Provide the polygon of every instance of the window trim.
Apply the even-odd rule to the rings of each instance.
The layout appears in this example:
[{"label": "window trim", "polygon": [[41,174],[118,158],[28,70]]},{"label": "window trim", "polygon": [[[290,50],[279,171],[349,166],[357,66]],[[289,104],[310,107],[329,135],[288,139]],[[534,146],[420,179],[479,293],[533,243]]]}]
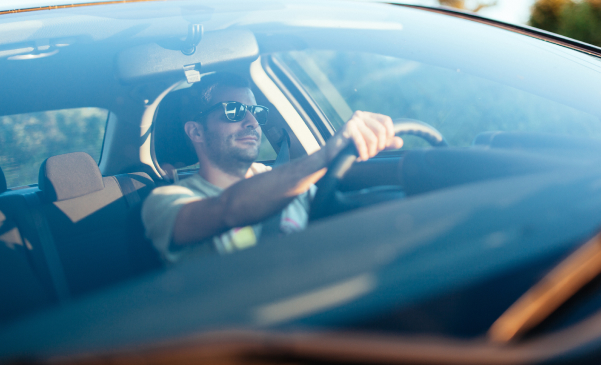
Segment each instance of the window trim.
[{"label": "window trim", "polygon": [[331,124],[316,102],[313,100],[293,74],[287,67],[276,59],[272,54],[267,57],[263,58],[261,64],[266,73],[284,94],[297,111],[313,135],[320,146],[324,146],[326,142],[335,132]]}]

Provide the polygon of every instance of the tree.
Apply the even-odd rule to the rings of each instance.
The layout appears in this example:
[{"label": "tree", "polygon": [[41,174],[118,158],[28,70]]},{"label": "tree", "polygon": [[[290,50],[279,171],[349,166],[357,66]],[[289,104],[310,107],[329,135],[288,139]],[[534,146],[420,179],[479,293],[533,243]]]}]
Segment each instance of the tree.
[{"label": "tree", "polygon": [[537,0],[532,9],[529,24],[535,27],[599,46],[601,46],[601,0],[582,0],[578,1],[570,0]]},{"label": "tree", "polygon": [[557,33],[559,26],[561,13],[563,8],[570,0],[538,0],[533,6],[531,10],[531,15],[529,21],[530,25],[538,28]]},{"label": "tree", "polygon": [[79,151],[86,152],[98,161],[100,156],[108,114],[107,110],[96,108],[78,108],[14,115],[0,116],[0,164],[6,177],[8,186],[12,187],[36,183],[38,179],[38,173],[41,163],[48,157],[64,153]]}]

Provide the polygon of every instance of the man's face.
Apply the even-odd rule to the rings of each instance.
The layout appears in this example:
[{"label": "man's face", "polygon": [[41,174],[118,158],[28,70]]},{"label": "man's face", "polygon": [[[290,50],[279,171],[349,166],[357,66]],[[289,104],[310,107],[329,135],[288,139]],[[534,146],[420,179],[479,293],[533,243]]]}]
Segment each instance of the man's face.
[{"label": "man's face", "polygon": [[[253,115],[247,111],[244,119],[239,122],[229,122],[221,107],[207,115],[204,125],[205,153],[210,160],[225,171],[239,168],[240,164],[250,164],[257,159],[261,140],[262,131]],[[246,88],[215,88],[210,103],[214,105],[220,102],[237,101],[249,105],[256,105],[256,101],[251,90]]]}]

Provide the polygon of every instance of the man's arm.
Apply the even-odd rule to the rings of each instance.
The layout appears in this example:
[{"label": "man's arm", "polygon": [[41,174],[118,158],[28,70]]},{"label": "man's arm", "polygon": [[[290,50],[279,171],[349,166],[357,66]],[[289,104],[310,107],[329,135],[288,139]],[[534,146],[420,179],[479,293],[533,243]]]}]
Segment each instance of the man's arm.
[{"label": "man's arm", "polygon": [[341,130],[327,142],[326,146],[313,154],[277,168],[240,181],[226,189],[220,196],[192,202],[183,206],[177,216],[173,232],[173,243],[183,245],[200,241],[233,228],[255,224],[280,211],[290,203],[294,197],[307,190],[325,174],[325,168],[342,149],[351,141],[356,145],[360,160],[366,160],[386,148],[401,148],[402,140],[395,136],[391,119],[385,115],[357,111]]}]

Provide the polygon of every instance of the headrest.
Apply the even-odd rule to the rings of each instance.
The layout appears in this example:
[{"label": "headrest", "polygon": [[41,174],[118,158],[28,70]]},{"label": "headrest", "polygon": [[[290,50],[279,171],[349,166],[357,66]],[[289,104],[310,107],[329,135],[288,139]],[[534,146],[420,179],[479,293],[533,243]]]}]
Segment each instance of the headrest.
[{"label": "headrest", "polygon": [[198,159],[196,153],[184,131],[184,125],[182,121],[181,111],[187,108],[185,104],[192,102],[194,88],[170,92],[160,103],[154,122],[154,130],[153,135],[154,151],[157,161],[161,165],[167,163],[177,168],[188,166],[197,163]]},{"label": "headrest", "polygon": [[50,201],[60,201],[74,198],[89,194],[96,191],[102,190],[104,186],[101,173],[95,161],[89,154],[82,152],[75,152],[51,157],[45,160],[40,168],[39,179],[39,187],[42,191],[45,197]]},{"label": "headrest", "polygon": [[7,190],[7,184],[5,176],[1,168],[0,169],[0,193],[2,193]]}]

